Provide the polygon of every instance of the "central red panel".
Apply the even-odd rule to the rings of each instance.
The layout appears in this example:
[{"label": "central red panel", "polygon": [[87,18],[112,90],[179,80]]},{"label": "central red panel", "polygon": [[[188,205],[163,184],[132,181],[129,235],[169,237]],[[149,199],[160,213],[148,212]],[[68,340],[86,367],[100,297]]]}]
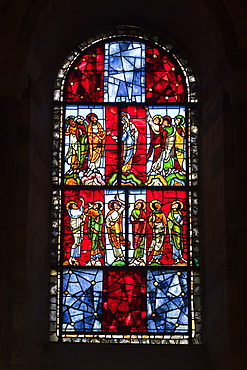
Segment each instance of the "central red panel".
[{"label": "central red panel", "polygon": [[133,272],[131,271],[107,271],[105,274],[103,292],[103,313],[102,328],[104,332],[116,332],[120,333],[137,332],[146,332],[146,309],[145,305],[146,289],[146,279],[144,273],[140,271]]}]

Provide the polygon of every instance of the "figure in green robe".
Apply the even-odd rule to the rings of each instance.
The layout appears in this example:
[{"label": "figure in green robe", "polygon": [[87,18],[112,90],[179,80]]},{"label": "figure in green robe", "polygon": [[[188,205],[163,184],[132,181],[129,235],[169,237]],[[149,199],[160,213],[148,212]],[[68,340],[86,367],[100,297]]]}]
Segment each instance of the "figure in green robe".
[{"label": "figure in green robe", "polygon": [[146,222],[146,214],[145,210],[146,206],[144,201],[142,200],[137,200],[134,205],[134,209],[132,210],[130,220],[132,224],[133,241],[134,253],[133,257],[130,262],[132,265],[135,261],[141,265],[145,264],[143,259],[144,253],[145,244]]},{"label": "figure in green robe", "polygon": [[96,201],[93,203],[89,203],[89,208],[85,209],[85,213],[88,217],[88,235],[91,241],[91,256],[90,261],[85,265],[91,265],[100,266],[101,264],[100,258],[103,258],[101,250],[105,250],[104,244],[102,238],[102,231],[104,220],[103,213],[102,215],[103,203],[100,201]]},{"label": "figure in green robe", "polygon": [[170,237],[170,241],[172,248],[172,259],[175,260],[175,264],[179,263],[181,259],[183,262],[187,262],[183,257],[183,244],[182,229],[184,224],[182,212],[181,211],[183,207],[183,203],[181,201],[177,200],[173,202],[172,203],[171,210],[168,215],[168,230]]}]

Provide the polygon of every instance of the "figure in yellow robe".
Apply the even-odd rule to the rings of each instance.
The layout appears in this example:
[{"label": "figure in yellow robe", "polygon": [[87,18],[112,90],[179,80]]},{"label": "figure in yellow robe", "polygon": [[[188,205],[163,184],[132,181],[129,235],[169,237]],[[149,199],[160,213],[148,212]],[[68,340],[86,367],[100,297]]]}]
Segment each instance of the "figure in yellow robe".
[{"label": "figure in yellow robe", "polygon": [[123,219],[122,221],[123,216],[122,214],[125,208],[125,202],[119,199],[118,195],[116,195],[114,200],[110,201],[108,205],[110,210],[106,217],[106,223],[109,241],[113,249],[113,253],[116,261],[124,261],[124,257],[123,252],[121,246],[125,244],[125,240],[123,236]]},{"label": "figure in yellow robe", "polygon": [[150,207],[152,210],[152,212],[149,218],[149,224],[153,231],[153,236],[151,244],[149,248],[148,254],[151,255],[152,253],[152,258],[149,263],[149,264],[156,263],[160,263],[160,259],[162,258],[163,254],[163,249],[167,226],[167,220],[165,215],[162,211],[161,209],[162,205],[160,201],[158,200],[154,200],[150,202]]},{"label": "figure in yellow robe", "polygon": [[86,119],[89,124],[88,127],[88,138],[90,163],[89,166],[89,171],[97,171],[98,169],[101,165],[101,160],[103,156],[105,148],[106,136],[106,132],[98,121],[98,117],[95,113],[91,113],[87,115]]}]

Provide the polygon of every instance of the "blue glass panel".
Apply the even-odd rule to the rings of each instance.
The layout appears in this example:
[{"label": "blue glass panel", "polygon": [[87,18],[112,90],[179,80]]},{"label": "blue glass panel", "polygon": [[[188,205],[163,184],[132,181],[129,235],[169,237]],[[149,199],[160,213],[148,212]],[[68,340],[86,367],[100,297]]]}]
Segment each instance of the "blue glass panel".
[{"label": "blue glass panel", "polygon": [[145,70],[144,72],[145,64],[145,45],[139,42],[125,41],[119,41],[106,44],[105,49],[105,66],[104,89],[104,98],[105,102],[144,102],[145,96]]},{"label": "blue glass panel", "polygon": [[80,331],[85,332],[99,331],[101,328],[102,302],[102,284],[103,272],[100,270],[92,270],[88,271],[84,270],[76,271],[78,270],[65,270],[63,277],[63,314],[62,318],[63,326],[63,330],[74,332]]},{"label": "blue glass panel", "polygon": [[187,272],[183,271],[182,272],[178,271],[148,270],[147,273],[147,326],[149,332],[183,333],[188,332],[188,310],[187,287]]}]

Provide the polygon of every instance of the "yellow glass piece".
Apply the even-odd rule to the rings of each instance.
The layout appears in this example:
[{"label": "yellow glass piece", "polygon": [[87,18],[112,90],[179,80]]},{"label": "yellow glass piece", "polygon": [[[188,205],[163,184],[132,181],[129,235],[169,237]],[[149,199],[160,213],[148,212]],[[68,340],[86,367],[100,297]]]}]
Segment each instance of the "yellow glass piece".
[{"label": "yellow glass piece", "polygon": [[154,286],[158,286],[159,283],[156,281],[152,284],[154,284]]},{"label": "yellow glass piece", "polygon": [[94,285],[97,283],[95,281],[91,281],[91,284]]}]

